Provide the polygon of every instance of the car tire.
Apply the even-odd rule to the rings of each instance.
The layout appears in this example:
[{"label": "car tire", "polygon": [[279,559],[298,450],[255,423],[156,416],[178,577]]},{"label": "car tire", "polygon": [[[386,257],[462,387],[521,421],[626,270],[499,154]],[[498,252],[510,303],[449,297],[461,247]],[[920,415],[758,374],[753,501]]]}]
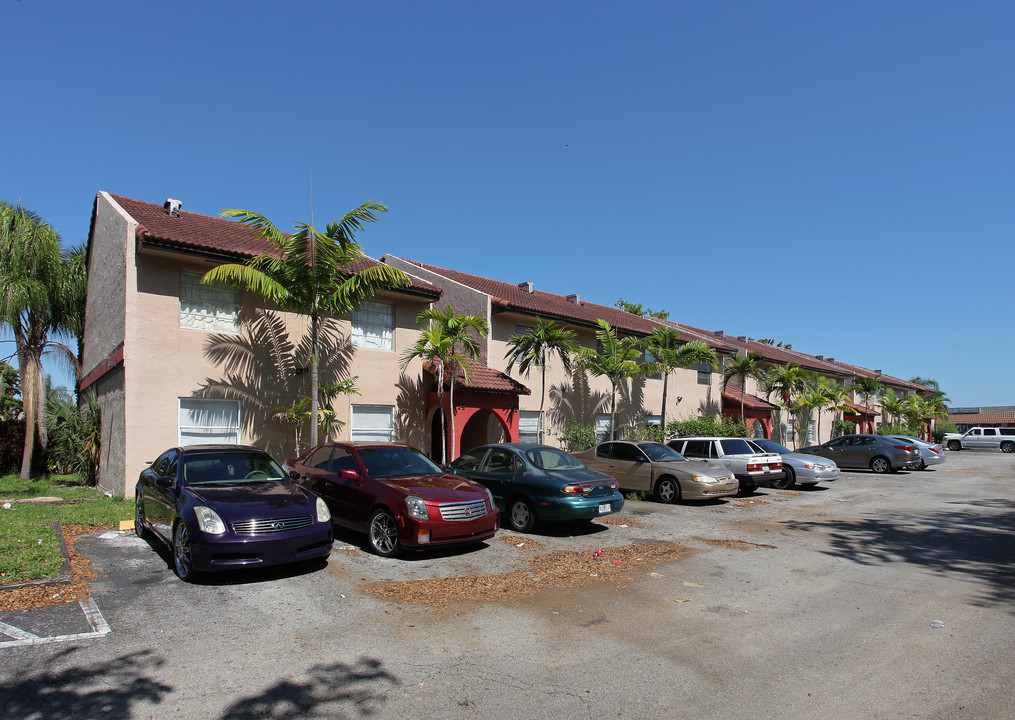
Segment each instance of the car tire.
[{"label": "car tire", "polygon": [[891,464],[889,460],[882,456],[877,456],[870,461],[870,468],[873,472],[881,474],[885,473],[894,472]]},{"label": "car tire", "polygon": [[181,520],[174,528],[172,549],[174,570],[179,578],[186,582],[192,582],[198,573],[194,570],[189,533],[186,523]]},{"label": "car tire", "polygon": [[136,535],[140,538],[145,539],[148,533],[144,510],[144,501],[139,487],[135,493],[135,509],[134,530]]},{"label": "car tire", "polygon": [[927,466],[925,462],[921,459],[917,466],[918,470],[922,471],[927,469]]},{"label": "car tire", "polygon": [[392,557],[398,554],[400,547],[397,524],[393,515],[387,510],[382,508],[375,511],[370,517],[368,529],[368,540],[372,552],[382,557]]},{"label": "car tire", "polygon": [[654,490],[655,497],[660,503],[671,504],[678,502],[681,496],[681,491],[678,481],[671,477],[667,476],[659,479]]},{"label": "car tire", "polygon": [[1001,443],[1000,447],[1001,451],[1005,453],[1010,453],[1015,452],[1015,443],[1009,441]]},{"label": "car tire", "polygon": [[950,440],[947,445],[948,449],[954,451],[958,451],[962,449],[960,441],[954,440]]},{"label": "car tire", "polygon": [[507,523],[512,530],[519,532],[528,532],[535,528],[536,520],[535,513],[530,503],[525,498],[515,498],[508,504],[507,513]]},{"label": "car tire", "polygon": [[783,467],[784,473],[784,477],[776,480],[772,482],[772,487],[776,489],[784,490],[793,488],[796,484],[795,471],[789,466],[784,464]]}]

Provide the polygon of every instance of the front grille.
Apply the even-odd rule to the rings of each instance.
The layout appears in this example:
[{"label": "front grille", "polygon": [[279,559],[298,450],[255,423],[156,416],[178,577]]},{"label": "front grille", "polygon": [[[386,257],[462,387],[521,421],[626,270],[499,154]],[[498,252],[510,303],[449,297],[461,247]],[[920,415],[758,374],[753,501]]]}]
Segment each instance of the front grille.
[{"label": "front grille", "polygon": [[439,506],[442,520],[447,521],[468,521],[483,517],[487,514],[486,503],[482,500],[466,503],[443,504]]},{"label": "front grille", "polygon": [[296,516],[290,517],[255,519],[237,522],[233,523],[233,529],[237,534],[254,535],[262,535],[282,533],[312,526],[314,522],[313,516]]}]

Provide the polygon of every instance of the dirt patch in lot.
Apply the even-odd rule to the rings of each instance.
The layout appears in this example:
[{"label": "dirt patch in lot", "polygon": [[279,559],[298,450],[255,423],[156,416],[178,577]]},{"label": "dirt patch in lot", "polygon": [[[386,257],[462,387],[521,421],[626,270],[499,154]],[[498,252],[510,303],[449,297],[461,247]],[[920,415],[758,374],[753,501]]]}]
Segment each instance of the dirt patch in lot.
[{"label": "dirt patch in lot", "polygon": [[517,548],[530,551],[541,550],[546,550],[546,545],[538,540],[527,536],[517,535],[506,535],[502,534],[496,536],[496,540]]},{"label": "dirt patch in lot", "polygon": [[728,505],[735,507],[750,507],[770,504],[770,501],[756,498],[730,498]]},{"label": "dirt patch in lot", "polygon": [[31,609],[65,604],[85,599],[91,596],[87,581],[97,576],[91,569],[90,561],[75,550],[77,536],[97,531],[97,527],[90,526],[62,525],[62,531],[68,552],[71,569],[71,582],[42,585],[36,585],[0,591],[0,612]]},{"label": "dirt patch in lot", "polygon": [[643,528],[647,526],[639,518],[629,515],[625,515],[618,517],[614,516],[608,517],[598,518],[596,522],[609,526],[625,526],[631,528]]},{"label": "dirt patch in lot", "polygon": [[402,582],[375,582],[363,586],[362,590],[381,599],[445,608],[453,602],[465,600],[484,602],[510,599],[533,594],[543,589],[569,587],[607,581],[627,580],[634,570],[679,560],[693,551],[679,545],[659,543],[652,543],[591,550],[558,551],[531,558],[525,565],[508,573],[471,577],[458,577],[439,579],[420,579]]},{"label": "dirt patch in lot", "polygon": [[705,538],[693,535],[692,539],[712,546],[721,547],[738,550],[748,550],[761,548],[768,549],[777,549],[776,545],[757,543],[735,539],[723,538]]}]

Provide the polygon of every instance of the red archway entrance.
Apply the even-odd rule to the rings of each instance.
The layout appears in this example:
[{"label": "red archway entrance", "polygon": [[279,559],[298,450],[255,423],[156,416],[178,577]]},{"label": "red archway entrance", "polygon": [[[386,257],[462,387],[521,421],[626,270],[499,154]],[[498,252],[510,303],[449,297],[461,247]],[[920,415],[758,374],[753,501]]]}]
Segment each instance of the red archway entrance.
[{"label": "red archway entrance", "polygon": [[[743,412],[749,435],[754,435],[754,429],[760,425],[761,438],[772,439],[772,412],[777,409],[777,406],[749,393],[744,393],[743,398]],[[739,418],[741,413],[741,392],[739,388],[730,387],[722,392],[722,415],[730,417]]]},{"label": "red archway entrance", "polygon": [[[455,376],[453,408],[449,382],[445,381],[444,410],[446,424],[444,442],[448,461],[455,459],[464,451],[486,443],[503,441],[515,443],[518,439],[518,396],[530,394],[530,389],[505,374],[473,360],[468,360],[469,376],[467,381],[459,368]],[[434,460],[440,461],[440,397],[434,388],[427,396],[427,415],[433,411],[431,445]],[[436,377],[431,366],[426,368],[435,381]],[[452,438],[452,416],[454,420],[454,437]]]},{"label": "red archway entrance", "polygon": [[875,418],[879,413],[869,408],[851,402],[847,402],[843,404],[852,410],[852,412],[844,412],[843,417],[845,421],[856,423],[857,428],[856,432],[862,434],[875,434]]}]

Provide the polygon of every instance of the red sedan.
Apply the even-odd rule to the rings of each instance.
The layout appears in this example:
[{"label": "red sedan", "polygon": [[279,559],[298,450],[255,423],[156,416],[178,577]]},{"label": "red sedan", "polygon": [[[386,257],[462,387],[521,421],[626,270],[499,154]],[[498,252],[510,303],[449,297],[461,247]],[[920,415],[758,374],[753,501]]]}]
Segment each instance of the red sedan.
[{"label": "red sedan", "polygon": [[288,468],[299,473],[299,484],[326,500],[335,524],[367,534],[371,550],[384,557],[394,556],[403,548],[419,549],[434,546],[481,542],[492,537],[499,527],[499,512],[488,489],[464,478],[445,474],[439,467],[415,449],[400,444],[355,442],[331,442],[318,445],[302,457],[287,461]]}]

